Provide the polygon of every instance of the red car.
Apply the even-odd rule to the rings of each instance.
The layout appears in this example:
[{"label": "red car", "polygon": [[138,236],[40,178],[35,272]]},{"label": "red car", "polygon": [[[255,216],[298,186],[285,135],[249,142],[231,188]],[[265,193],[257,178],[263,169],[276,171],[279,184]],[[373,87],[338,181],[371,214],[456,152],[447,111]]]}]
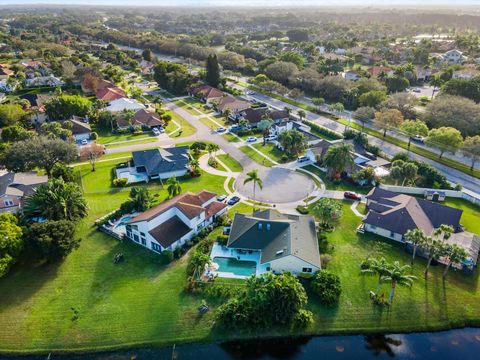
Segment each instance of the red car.
[{"label": "red car", "polygon": [[348,199],[351,199],[360,201],[362,199],[361,195],[354,192],[348,191],[346,192],[344,192],[344,197]]}]

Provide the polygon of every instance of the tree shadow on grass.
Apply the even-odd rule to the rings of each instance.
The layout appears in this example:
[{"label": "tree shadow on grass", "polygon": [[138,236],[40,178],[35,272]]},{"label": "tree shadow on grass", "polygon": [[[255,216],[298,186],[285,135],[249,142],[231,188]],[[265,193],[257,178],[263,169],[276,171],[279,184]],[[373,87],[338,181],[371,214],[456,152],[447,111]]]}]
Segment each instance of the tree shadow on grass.
[{"label": "tree shadow on grass", "polygon": [[15,265],[6,276],[0,279],[0,310],[1,312],[13,307],[19,307],[33,296],[45,285],[52,280],[56,278],[58,270],[63,261],[49,263],[20,263]]}]

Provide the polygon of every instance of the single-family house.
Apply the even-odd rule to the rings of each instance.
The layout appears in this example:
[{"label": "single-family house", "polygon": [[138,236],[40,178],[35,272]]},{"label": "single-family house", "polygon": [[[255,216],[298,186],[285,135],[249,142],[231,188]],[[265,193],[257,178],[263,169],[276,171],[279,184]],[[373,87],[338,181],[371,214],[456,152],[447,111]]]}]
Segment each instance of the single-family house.
[{"label": "single-family house", "polygon": [[432,74],[432,70],[430,68],[417,65],[416,68],[416,72],[417,80],[422,82],[427,81],[429,80]]},{"label": "single-family house", "polygon": [[309,216],[284,214],[272,209],[253,212],[255,213],[248,215],[237,213],[234,218],[226,247],[225,254],[240,262],[244,256],[251,258],[253,254],[257,256],[257,272],[272,272],[276,274],[290,272],[294,274],[313,273],[321,269],[320,256],[315,221],[313,217]]},{"label": "single-family house", "polygon": [[391,68],[383,66],[374,66],[367,69],[367,71],[370,75],[372,77],[376,78],[384,76],[385,77],[391,77],[394,75],[394,71]]},{"label": "single-family house", "polygon": [[126,110],[130,110],[137,111],[143,109],[145,109],[145,105],[144,105],[137,101],[138,100],[123,97],[122,98],[116,99],[112,101],[111,100],[109,104],[106,108],[106,110],[111,112],[114,113],[118,113]]},{"label": "single-family house", "polygon": [[306,151],[305,156],[311,161],[315,163],[317,162],[321,162],[326,154],[329,148],[335,145],[335,143],[329,141],[324,139],[321,139],[314,144]]},{"label": "single-family house", "polygon": [[52,74],[50,74],[52,75],[29,78],[25,79],[26,87],[36,87],[45,86],[56,87],[63,86],[65,83],[60,78],[56,77]]},{"label": "single-family house", "polygon": [[248,121],[250,127],[256,127],[259,122],[263,119],[270,118],[269,115],[269,109],[266,107],[262,107],[258,108],[247,108],[239,112],[236,118],[237,122],[243,119]]},{"label": "single-family house", "polygon": [[199,98],[204,102],[208,104],[212,102],[219,102],[225,95],[223,92],[216,88],[209,85],[203,85],[205,86],[201,86],[194,89],[190,92],[191,96],[195,96]]},{"label": "single-family house", "polygon": [[227,110],[230,111],[230,114],[233,118],[243,110],[250,108],[250,103],[247,101],[238,99],[232,96],[226,96],[222,98],[221,98],[217,105],[216,106],[217,111],[222,114],[224,114]]},{"label": "single-family house", "polygon": [[154,66],[154,65],[152,62],[144,60],[143,59],[140,63],[140,67],[142,71],[142,73],[146,75],[152,73]]},{"label": "single-family house", "polygon": [[38,176],[36,172],[16,173],[4,171],[0,173],[0,213],[9,212],[17,212],[23,205],[23,201],[24,197],[29,195],[35,191],[36,187],[47,182],[49,177],[45,176]]},{"label": "single-family house", "polygon": [[8,65],[0,64],[0,80],[6,80],[11,76],[13,75],[13,71],[9,69]]},{"label": "single-family house", "polygon": [[110,87],[105,87],[97,90],[95,94],[97,98],[97,99],[102,100],[108,102],[119,99],[128,97],[127,96],[127,94],[121,88],[114,86]]},{"label": "single-family house", "polygon": [[70,120],[72,124],[72,128],[71,130],[74,138],[77,143],[81,143],[84,140],[90,140],[91,136],[91,128],[89,124],[86,119],[83,119],[75,117]]},{"label": "single-family house", "polygon": [[161,127],[165,124],[164,123],[159,114],[154,111],[147,109],[141,109],[136,112],[131,120],[129,122],[121,113],[117,118],[117,124],[118,128],[122,129],[129,128],[132,126],[136,126],[147,127],[151,129]]},{"label": "single-family house", "polygon": [[194,236],[202,229],[210,225],[220,216],[226,212],[227,204],[216,201],[216,194],[205,190],[196,194],[189,192],[175,197],[164,202],[142,213],[130,220],[126,223],[125,232],[127,238],[155,252],[160,253],[165,250],[172,251],[183,245]]},{"label": "single-family house", "polygon": [[460,64],[468,60],[468,58],[467,57],[463,55],[463,52],[457,49],[453,49],[437,56],[437,59],[441,62],[452,64]]},{"label": "single-family house", "polygon": [[453,72],[452,77],[452,78],[457,79],[471,79],[480,75],[480,71],[474,68],[467,68],[459,70]]},{"label": "single-family house", "polygon": [[342,73],[342,75],[345,79],[353,81],[357,81],[361,76],[358,71],[353,70],[349,70],[347,71]]},{"label": "single-family house", "polygon": [[186,175],[188,171],[190,158],[188,152],[190,147],[186,146],[177,146],[179,147],[162,148],[136,151],[132,153],[132,167],[135,169],[136,173],[146,173],[149,179],[167,179],[173,177],[180,177]]},{"label": "single-family house", "polygon": [[47,94],[24,94],[19,97],[28,101],[30,105],[31,115],[31,119],[34,124],[40,124],[46,121],[47,117],[45,111],[45,104],[52,99],[52,96]]},{"label": "single-family house", "polygon": [[376,234],[402,243],[406,243],[405,234],[409,231],[417,228],[422,230],[427,236],[431,236],[434,230],[444,224],[452,227],[455,231],[448,240],[449,243],[454,243],[464,248],[469,255],[469,260],[463,265],[474,266],[477,261],[480,244],[480,237],[475,234],[465,232],[460,222],[463,210],[450,207],[438,203],[375,187],[369,193],[366,197],[367,201],[366,205],[368,212],[363,221],[363,227],[364,231]]}]

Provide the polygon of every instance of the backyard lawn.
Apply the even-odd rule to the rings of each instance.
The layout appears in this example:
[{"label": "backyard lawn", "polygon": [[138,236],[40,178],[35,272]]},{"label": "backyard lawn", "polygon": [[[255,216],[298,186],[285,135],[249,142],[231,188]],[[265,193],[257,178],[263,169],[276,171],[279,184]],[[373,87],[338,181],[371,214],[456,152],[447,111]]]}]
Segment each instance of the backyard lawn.
[{"label": "backyard lawn", "polygon": [[182,98],[184,99],[180,99],[173,101],[175,104],[181,107],[187,111],[191,114],[196,116],[204,114],[207,114],[211,112],[211,110],[207,110],[204,108],[204,104],[197,100],[190,98]]},{"label": "backyard lawn", "polygon": [[226,165],[231,171],[235,172],[239,172],[243,171],[243,168],[241,164],[239,163],[228,154],[223,154],[215,156]]},{"label": "backyard lawn", "polygon": [[325,185],[326,189],[330,190],[345,191],[352,191],[363,194],[367,194],[371,190],[371,186],[358,186],[347,182],[342,180],[337,182],[334,182],[329,179],[326,173],[322,171],[318,168],[312,165],[308,165],[302,168],[313,173],[323,180]]},{"label": "backyard lawn", "polygon": [[[94,220],[117,208],[128,196],[129,188],[118,189],[110,187],[111,169],[118,161],[98,163],[97,171],[93,173],[88,165],[78,167],[90,211],[88,218],[80,225],[78,236],[82,238],[81,246],[61,263],[44,265],[32,264],[20,264],[0,281],[0,351],[33,352],[46,352],[64,350],[88,350],[215,340],[257,336],[289,335],[291,330],[275,328],[264,329],[257,333],[216,331],[212,328],[215,309],[219,302],[209,303],[211,310],[200,317],[197,309],[205,297],[184,292],[186,257],[167,266],[159,265],[158,258],[151,253],[129,242],[123,243],[97,231],[93,226]],[[371,304],[368,291],[376,289],[376,278],[360,275],[359,264],[368,256],[383,256],[390,261],[397,260],[404,264],[410,263],[410,256],[400,246],[371,235],[357,235],[355,231],[361,220],[350,211],[351,201],[343,203],[343,216],[328,239],[333,246],[332,259],[327,268],[340,276],[343,290],[337,307],[322,307],[313,294],[309,294],[308,308],[314,312],[315,324],[305,333],[320,333],[391,332],[429,330],[459,326],[480,326],[480,294],[478,290],[478,273],[472,276],[450,271],[446,282],[442,281],[443,266],[433,266],[427,280],[422,276],[426,260],[417,259],[412,273],[419,278],[411,288],[398,287],[392,308],[382,309]],[[181,179],[182,191],[197,191],[203,188],[223,194],[223,178],[203,173],[198,179]],[[463,221],[468,230],[480,233],[479,209],[459,200],[453,200],[465,210]],[[156,181],[147,185],[160,201],[166,197],[166,191]],[[252,206],[240,203],[230,209],[229,214],[251,212]],[[113,256],[119,252],[125,255],[125,263],[113,264]],[[389,293],[389,284],[382,284],[382,292]],[[294,335],[300,335],[302,331],[296,330]]]},{"label": "backyard lawn", "polygon": [[274,164],[266,158],[260,154],[258,153],[249,146],[247,145],[240,147],[239,149],[252,159],[258,163],[268,167],[272,167]]},{"label": "backyard lawn", "polygon": [[[91,130],[97,132],[98,136],[98,142],[109,147],[113,147],[115,145],[111,143],[130,141],[144,141],[146,142],[151,141],[157,141],[156,135],[155,137],[152,132],[145,132],[136,136],[132,133],[121,134],[119,133],[113,133],[105,128],[95,127]],[[126,144],[119,144],[119,146],[123,146]]]}]

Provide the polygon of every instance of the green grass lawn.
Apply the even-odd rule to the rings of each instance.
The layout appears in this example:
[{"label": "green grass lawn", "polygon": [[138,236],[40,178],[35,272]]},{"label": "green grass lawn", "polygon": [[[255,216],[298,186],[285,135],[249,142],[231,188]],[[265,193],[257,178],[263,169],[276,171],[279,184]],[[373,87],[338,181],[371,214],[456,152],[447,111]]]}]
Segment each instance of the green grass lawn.
[{"label": "green grass lawn", "polygon": [[369,185],[364,187],[355,185],[342,180],[337,182],[334,182],[329,179],[326,173],[325,173],[316,167],[311,165],[308,165],[302,168],[315,174],[320,178],[321,178],[325,185],[326,189],[330,190],[345,191],[353,191],[358,193],[365,194],[369,192],[371,188]]},{"label": "green grass lawn", "polygon": [[247,145],[240,147],[239,149],[252,159],[258,163],[268,167],[272,167],[274,164],[266,158],[258,153]]},{"label": "green grass lawn", "polygon": [[260,143],[256,143],[252,146],[267,156],[271,159],[279,163],[283,163],[282,158],[285,154],[285,153],[272,143],[268,142],[267,142],[264,147],[263,142],[258,142]]},{"label": "green grass lawn", "polygon": [[207,114],[211,112],[211,110],[206,110],[203,103],[195,99],[189,98],[185,98],[183,99],[179,99],[174,101],[174,103],[190,113],[191,114],[196,116],[204,114]]},{"label": "green grass lawn", "polygon": [[177,137],[181,138],[182,137],[186,137],[192,135],[196,133],[196,128],[192,125],[186,120],[182,117],[176,113],[168,110],[164,113],[172,115],[171,116],[173,121],[170,121],[165,130],[168,134],[178,128],[174,121],[177,122],[181,127],[181,129],[173,134],[172,133],[172,137],[176,138]]},{"label": "green grass lawn", "polygon": [[230,133],[225,133],[221,135],[223,138],[230,142],[240,142],[241,140],[236,136]]},{"label": "green grass lawn", "polygon": [[[100,143],[108,146],[108,144],[113,142],[134,141],[142,141],[149,142],[146,140],[152,141],[156,141],[157,139],[152,132],[145,132],[139,135],[135,135],[131,133],[123,134],[118,133],[114,133],[104,128],[94,128],[93,131],[97,132],[99,137],[97,141]],[[126,144],[119,144],[120,147]],[[112,147],[115,145],[109,145]]]},{"label": "green grass lawn", "polygon": [[[417,259],[412,273],[419,278],[411,288],[398,287],[392,308],[382,309],[372,305],[368,293],[376,287],[376,278],[360,275],[359,264],[368,256],[383,256],[390,261],[397,260],[404,264],[410,263],[410,256],[400,246],[372,235],[357,235],[355,231],[361,220],[350,211],[351,202],[343,202],[343,216],[333,232],[328,234],[328,239],[334,248],[328,269],[340,276],[343,290],[337,307],[323,307],[309,291],[308,308],[314,313],[315,324],[305,331],[273,328],[263,329],[259,333],[217,331],[212,327],[215,309],[221,302],[209,301],[210,311],[199,317],[197,308],[202,303],[203,295],[184,292],[186,257],[167,266],[160,265],[155,255],[129,242],[122,243],[96,230],[93,226],[94,220],[119,207],[128,197],[129,188],[118,189],[110,187],[111,169],[118,161],[99,164],[96,172],[91,172],[89,165],[78,167],[89,208],[89,216],[79,225],[78,236],[82,238],[81,246],[60,263],[41,265],[28,262],[16,265],[8,275],[0,279],[0,351],[35,352],[83,351],[200,341],[216,341],[235,338],[264,336],[366,332],[390,332],[432,330],[457,326],[480,326],[480,294],[478,288],[478,273],[472,276],[451,272],[445,283],[440,276],[444,266],[433,266],[427,280],[423,276],[425,260]],[[224,178],[203,173],[199,178],[181,180],[183,191],[197,191],[205,188],[222,194]],[[447,204],[455,204],[464,209],[464,223],[470,231],[480,231],[478,221],[480,209],[460,200],[448,200]],[[157,181],[147,185],[160,201],[166,197],[166,192]],[[240,203],[228,211],[231,216],[236,212],[247,213],[252,212],[252,206]],[[125,263],[113,264],[113,256],[120,252],[125,255]],[[389,293],[389,284],[382,284],[382,292]],[[78,312],[78,319],[73,318],[74,310]]]},{"label": "green grass lawn", "polygon": [[235,172],[239,172],[243,171],[243,168],[241,164],[239,163],[228,154],[223,154],[215,156],[226,165],[231,171]]}]

